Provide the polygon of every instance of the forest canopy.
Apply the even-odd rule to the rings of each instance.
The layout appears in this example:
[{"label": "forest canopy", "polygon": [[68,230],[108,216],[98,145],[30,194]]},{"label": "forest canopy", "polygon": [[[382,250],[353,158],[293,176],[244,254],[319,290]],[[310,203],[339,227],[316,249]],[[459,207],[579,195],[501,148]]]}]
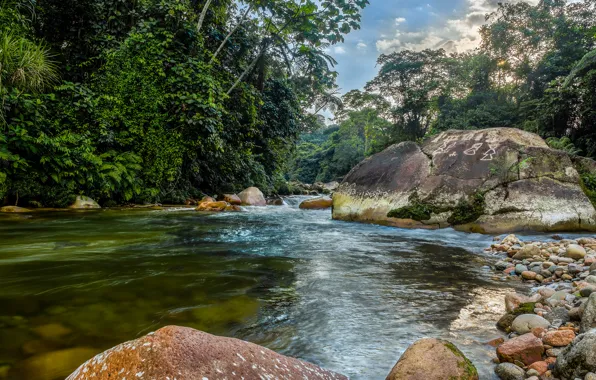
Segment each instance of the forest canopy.
[{"label": "forest canopy", "polygon": [[324,103],[328,92],[335,87],[334,59],[325,52],[329,46],[343,41],[344,35],[359,27],[361,10],[368,4],[367,0],[327,0],[323,1],[281,0],[62,0],[0,0],[0,198],[6,204],[20,204],[32,207],[65,207],[79,194],[90,196],[106,206],[130,202],[181,202],[206,192],[232,191],[253,184],[271,193],[284,179],[285,165],[299,135],[316,125],[316,117],[308,110],[312,104]]},{"label": "forest canopy", "polygon": [[[539,134],[554,148],[589,157],[596,157],[596,2],[588,0],[573,3],[562,0],[543,0],[534,6],[524,2],[500,3],[496,11],[486,16],[486,23],[480,28],[481,42],[477,49],[469,52],[449,54],[442,49],[418,51],[402,50],[378,57],[378,75],[361,90],[349,91],[338,103],[342,106],[336,113],[337,125],[320,127],[316,132],[302,135],[290,172],[290,178],[306,182],[339,180],[364,158],[402,141],[417,141],[449,129],[473,130],[497,127],[517,128]],[[596,184],[596,178],[583,178],[585,183]]]}]

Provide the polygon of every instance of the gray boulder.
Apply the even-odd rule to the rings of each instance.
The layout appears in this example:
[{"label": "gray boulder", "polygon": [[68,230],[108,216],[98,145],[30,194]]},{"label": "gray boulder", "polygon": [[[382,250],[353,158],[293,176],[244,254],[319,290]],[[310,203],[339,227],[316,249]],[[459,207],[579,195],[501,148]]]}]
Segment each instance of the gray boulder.
[{"label": "gray boulder", "polygon": [[592,293],[589,297],[584,309],[581,320],[580,328],[580,332],[583,333],[587,332],[596,327],[596,293]]},{"label": "gray boulder", "polygon": [[555,364],[554,374],[564,380],[573,380],[577,378],[583,378],[588,372],[596,372],[596,332],[591,332],[579,336],[568,346],[560,353]]},{"label": "gray boulder", "polygon": [[441,228],[452,226],[459,230],[494,234],[524,230],[553,231],[596,230],[596,211],[581,187],[579,175],[568,153],[549,148],[543,139],[534,134],[511,128],[496,128],[476,131],[449,130],[429,139],[419,145],[411,141],[392,146],[380,153],[368,158],[355,167],[345,178],[333,197],[333,218],[340,220],[355,221],[411,228]]}]

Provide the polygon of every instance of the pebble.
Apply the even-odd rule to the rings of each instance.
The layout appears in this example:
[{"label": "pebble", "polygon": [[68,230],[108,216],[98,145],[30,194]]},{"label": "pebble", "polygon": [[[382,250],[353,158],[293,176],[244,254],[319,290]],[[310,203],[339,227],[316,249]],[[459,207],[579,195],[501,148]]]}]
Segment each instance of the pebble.
[{"label": "pebble", "polygon": [[501,380],[525,380],[525,373],[523,369],[516,365],[511,363],[501,363],[495,368],[495,372]]},{"label": "pebble", "polygon": [[528,270],[527,266],[521,264],[517,264],[515,267],[515,272],[518,274],[522,274],[524,272],[528,271]]}]

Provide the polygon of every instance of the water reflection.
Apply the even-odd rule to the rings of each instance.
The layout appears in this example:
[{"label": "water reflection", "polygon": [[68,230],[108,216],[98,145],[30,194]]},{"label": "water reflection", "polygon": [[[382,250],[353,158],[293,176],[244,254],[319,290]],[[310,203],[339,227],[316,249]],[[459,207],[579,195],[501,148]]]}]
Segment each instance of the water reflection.
[{"label": "water reflection", "polygon": [[[482,267],[493,258],[482,253],[490,238],[447,231],[407,231],[384,227],[331,221],[328,211],[299,211],[296,200],[289,200],[290,206],[249,209],[246,213],[205,216],[190,211],[106,211],[87,213],[37,214],[27,218],[0,218],[0,369],[10,367],[9,378],[22,378],[23,368],[36,358],[83,347],[101,350],[169,324],[189,326],[217,334],[249,340],[288,355],[302,358],[359,379],[384,378],[406,346],[425,335],[450,338],[478,365],[482,378],[491,378],[489,350],[481,344],[484,336],[495,337],[493,304],[508,285],[495,281]],[[53,329],[64,333],[40,334],[39,328]],[[81,349],[70,357],[79,364]]]}]

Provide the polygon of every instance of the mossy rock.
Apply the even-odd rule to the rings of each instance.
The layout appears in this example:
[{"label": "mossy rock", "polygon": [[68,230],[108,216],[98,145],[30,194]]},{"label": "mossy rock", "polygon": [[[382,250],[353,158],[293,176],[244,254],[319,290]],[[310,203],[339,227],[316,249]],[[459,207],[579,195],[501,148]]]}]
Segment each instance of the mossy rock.
[{"label": "mossy rock", "polygon": [[467,359],[463,353],[452,343],[444,340],[426,338],[416,342],[407,349],[392,370],[386,380],[414,379],[437,380],[475,380],[479,379],[477,370],[471,361]]}]

